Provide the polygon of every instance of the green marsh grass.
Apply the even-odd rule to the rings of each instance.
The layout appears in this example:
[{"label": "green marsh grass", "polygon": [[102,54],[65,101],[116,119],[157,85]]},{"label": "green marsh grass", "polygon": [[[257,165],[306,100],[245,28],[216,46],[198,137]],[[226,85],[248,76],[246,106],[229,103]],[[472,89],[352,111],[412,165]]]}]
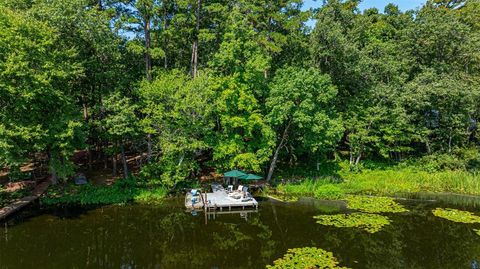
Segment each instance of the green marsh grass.
[{"label": "green marsh grass", "polygon": [[359,172],[351,172],[344,168],[338,172],[338,179],[334,179],[330,176],[314,179],[308,178],[295,182],[280,184],[277,187],[277,192],[287,195],[302,196],[310,196],[322,199],[337,199],[347,194],[357,194],[383,196],[393,196],[412,193],[451,193],[471,195],[480,195],[480,174],[463,171],[452,171],[430,172],[423,171],[410,168],[393,168],[395,169],[375,170],[366,170]]}]

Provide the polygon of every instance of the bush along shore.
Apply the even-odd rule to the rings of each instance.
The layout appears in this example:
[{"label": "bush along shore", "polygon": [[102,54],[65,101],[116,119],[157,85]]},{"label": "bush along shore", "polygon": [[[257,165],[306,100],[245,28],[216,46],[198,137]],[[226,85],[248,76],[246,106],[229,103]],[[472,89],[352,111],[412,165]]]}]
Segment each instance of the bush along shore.
[{"label": "bush along shore", "polygon": [[480,174],[477,172],[472,172],[464,170],[456,170],[428,171],[417,166],[387,167],[366,168],[359,171],[352,171],[348,168],[348,164],[341,163],[339,170],[334,173],[330,172],[326,175],[314,177],[302,176],[295,177],[296,179],[279,181],[274,187],[265,189],[265,194],[283,200],[294,200],[299,197],[306,196],[321,199],[341,199],[350,194],[381,196],[399,196],[422,193],[450,193],[468,195],[480,195]]},{"label": "bush along shore", "polygon": [[161,186],[149,184],[141,181],[136,181],[135,178],[128,178],[119,180],[109,186],[105,185],[97,186],[89,184],[78,186],[71,184],[52,186],[40,200],[43,205],[52,206],[64,205],[85,206],[89,206],[115,204],[123,204],[132,202],[139,203],[161,203],[168,194],[168,188]]}]

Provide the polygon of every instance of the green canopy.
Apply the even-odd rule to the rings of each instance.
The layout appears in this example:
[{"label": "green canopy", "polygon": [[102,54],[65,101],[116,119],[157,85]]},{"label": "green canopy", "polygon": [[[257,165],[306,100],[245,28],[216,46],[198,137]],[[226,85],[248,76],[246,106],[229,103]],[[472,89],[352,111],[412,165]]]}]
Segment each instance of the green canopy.
[{"label": "green canopy", "polygon": [[239,177],[240,179],[245,180],[258,180],[262,179],[262,177],[257,175],[252,174],[249,174]]},{"label": "green canopy", "polygon": [[224,173],[224,177],[228,177],[239,178],[243,176],[247,176],[247,174],[241,171],[237,170],[234,170]]}]

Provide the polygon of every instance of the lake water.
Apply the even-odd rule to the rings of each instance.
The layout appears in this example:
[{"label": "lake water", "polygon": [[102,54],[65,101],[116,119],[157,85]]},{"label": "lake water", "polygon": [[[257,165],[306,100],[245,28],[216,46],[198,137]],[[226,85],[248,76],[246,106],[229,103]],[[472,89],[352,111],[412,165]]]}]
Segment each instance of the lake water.
[{"label": "lake water", "polygon": [[258,212],[242,214],[226,214],[206,217],[202,212],[195,216],[183,209],[183,198],[167,200],[163,205],[140,205],[110,206],[91,210],[69,209],[41,210],[29,209],[2,224],[0,234],[0,268],[10,269],[25,268],[48,269],[65,268],[263,268],[285,254],[288,248],[315,246],[333,252],[344,267],[360,268],[470,268],[473,261],[480,261],[480,237],[471,230],[480,226],[450,222],[432,215],[431,210],[437,206],[464,209],[480,214],[478,202],[460,204],[451,202],[447,204],[427,201],[399,201],[411,211],[406,213],[386,214],[392,222],[378,233],[370,234],[360,229],[327,227],[316,223],[312,216],[323,214],[330,214],[346,210],[343,202],[329,202],[305,198],[293,203],[284,203],[272,200],[261,200]]}]

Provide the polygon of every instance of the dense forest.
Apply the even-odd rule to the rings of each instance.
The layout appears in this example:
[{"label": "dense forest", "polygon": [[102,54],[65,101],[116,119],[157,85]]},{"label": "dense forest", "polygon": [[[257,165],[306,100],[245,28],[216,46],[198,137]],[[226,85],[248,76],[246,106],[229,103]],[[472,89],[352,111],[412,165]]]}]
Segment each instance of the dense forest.
[{"label": "dense forest", "polygon": [[328,0],[318,9],[305,10],[301,0],[0,0],[0,165],[15,176],[22,165],[43,160],[54,181],[65,179],[74,174],[78,164],[71,157],[78,151],[85,152],[86,165],[100,164],[126,177],[133,171],[126,159],[135,155],[140,174],[159,179],[168,187],[185,178],[195,178],[208,171],[238,168],[263,174],[270,181],[278,170],[302,166],[314,170],[318,164],[333,160],[347,162],[353,170],[366,160],[435,162],[439,168],[476,170],[480,165],[477,123],[480,117],[480,0],[430,0],[421,8],[404,12],[391,3],[383,10],[373,9],[359,10],[359,1]]}]

